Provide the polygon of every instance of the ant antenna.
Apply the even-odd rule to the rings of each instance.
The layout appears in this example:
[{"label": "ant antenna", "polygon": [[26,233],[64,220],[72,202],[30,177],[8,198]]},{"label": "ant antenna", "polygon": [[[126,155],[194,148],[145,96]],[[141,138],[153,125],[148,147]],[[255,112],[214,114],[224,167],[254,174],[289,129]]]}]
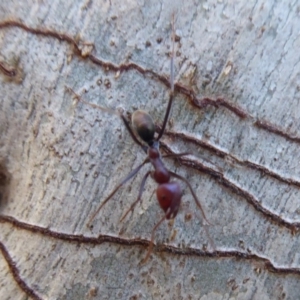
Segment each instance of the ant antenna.
[{"label": "ant antenna", "polygon": [[174,93],[174,64],[175,46],[175,14],[173,11],[172,18],[172,36],[171,34],[172,46],[171,58],[170,65],[170,77],[171,93],[175,94]]},{"label": "ant antenna", "polygon": [[71,87],[65,86],[65,90],[70,93],[74,95],[74,99],[75,98],[77,102],[81,102],[93,108],[101,110],[105,112],[119,116],[120,116],[120,113],[117,112],[112,109],[103,107],[99,105],[83,100],[81,96],[74,91]]},{"label": "ant antenna", "polygon": [[159,141],[163,134],[165,130],[166,125],[170,114],[171,109],[174,96],[174,59],[175,39],[175,15],[173,12],[172,17],[172,36],[171,34],[172,44],[171,56],[170,65],[170,88],[171,88],[169,100],[167,108],[164,119],[163,124],[160,131],[158,136],[155,140]]}]

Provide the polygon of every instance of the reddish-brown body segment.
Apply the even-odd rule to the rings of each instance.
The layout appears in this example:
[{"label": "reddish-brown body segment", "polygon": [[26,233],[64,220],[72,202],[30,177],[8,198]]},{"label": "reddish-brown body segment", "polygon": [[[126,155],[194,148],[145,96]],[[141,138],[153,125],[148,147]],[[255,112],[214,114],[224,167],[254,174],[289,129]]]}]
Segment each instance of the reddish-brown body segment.
[{"label": "reddish-brown body segment", "polygon": [[178,212],[180,206],[182,194],[182,191],[180,185],[176,182],[170,182],[168,183],[159,185],[156,191],[157,198],[159,202],[161,208],[164,210],[166,219],[171,219],[175,218]]},{"label": "reddish-brown body segment", "polygon": [[152,172],[152,176],[155,181],[159,184],[161,184],[169,182],[170,178],[170,174],[168,170],[165,167],[161,159],[160,158],[160,154],[158,150],[159,149],[153,148],[157,145],[154,146],[153,144],[153,146],[148,148],[148,154],[150,161],[154,168],[154,172]]}]

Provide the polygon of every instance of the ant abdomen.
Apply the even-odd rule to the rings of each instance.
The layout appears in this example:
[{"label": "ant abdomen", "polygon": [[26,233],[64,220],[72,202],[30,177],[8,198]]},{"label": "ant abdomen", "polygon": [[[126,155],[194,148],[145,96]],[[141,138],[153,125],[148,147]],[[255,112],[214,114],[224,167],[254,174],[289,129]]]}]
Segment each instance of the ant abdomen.
[{"label": "ant abdomen", "polygon": [[175,218],[178,212],[180,205],[182,195],[182,191],[180,186],[179,183],[175,182],[167,182],[169,183],[160,184],[157,189],[156,192],[157,198],[161,208],[164,210],[166,219],[171,219]]},{"label": "ant abdomen", "polygon": [[154,139],[155,130],[155,126],[153,121],[150,115],[146,112],[142,110],[136,110],[132,115],[132,123],[135,130],[141,139],[147,143],[147,144],[151,143]]}]

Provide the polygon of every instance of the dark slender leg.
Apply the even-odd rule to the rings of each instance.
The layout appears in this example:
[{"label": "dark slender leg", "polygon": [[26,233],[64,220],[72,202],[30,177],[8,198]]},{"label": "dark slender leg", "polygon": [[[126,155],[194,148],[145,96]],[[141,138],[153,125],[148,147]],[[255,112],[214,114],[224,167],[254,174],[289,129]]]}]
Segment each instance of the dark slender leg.
[{"label": "dark slender leg", "polygon": [[171,58],[170,77],[170,88],[171,88],[169,100],[163,123],[162,127],[157,138],[156,137],[157,142],[161,138],[163,134],[168,120],[172,105],[174,94],[174,54],[175,34],[174,19],[174,15],[173,13],[172,20],[172,49]]},{"label": "dark slender leg", "polygon": [[189,182],[183,177],[173,172],[170,172],[171,176],[172,176],[181,180],[185,182],[189,188],[198,208],[200,209],[204,219],[207,223],[208,224],[203,224],[204,229],[211,245],[214,251],[216,249],[215,245],[209,233],[207,226],[212,224],[207,220],[207,219],[203,209],[199,200],[191,186]]},{"label": "dark slender leg", "polygon": [[162,223],[165,219],[165,215],[155,226],[152,231],[150,244],[149,245],[148,250],[146,256],[141,263],[143,264],[146,263],[146,262],[150,256],[152,252],[154,241],[154,234],[157,229]]},{"label": "dark slender leg", "polygon": [[201,211],[203,217],[206,222],[211,225],[209,221],[207,219],[203,209],[199,200],[191,186],[189,182],[183,177],[173,172],[169,171],[171,175],[172,176],[185,182],[189,188],[196,204]]},{"label": "dark slender leg", "polygon": [[147,155],[147,147],[140,142],[136,137],[133,132],[128,122],[125,117],[121,114],[121,117],[123,121],[125,126],[130,134],[135,143],[139,145],[143,150]]},{"label": "dark slender leg", "polygon": [[105,204],[109,201],[122,185],[123,185],[138,173],[141,168],[147,163],[149,162],[148,157],[145,161],[132,171],[131,171],[125,179],[120,183],[116,186],[116,187],[107,197],[101,204],[98,208],[93,214],[90,218],[87,224],[87,225],[89,228],[91,223],[95,217]]},{"label": "dark slender leg", "polygon": [[122,222],[128,214],[131,210],[132,212],[135,206],[141,199],[141,198],[144,188],[146,181],[151,172],[152,171],[148,171],[144,176],[141,183],[139,193],[137,199],[126,212],[122,217],[120,220],[120,222]]}]

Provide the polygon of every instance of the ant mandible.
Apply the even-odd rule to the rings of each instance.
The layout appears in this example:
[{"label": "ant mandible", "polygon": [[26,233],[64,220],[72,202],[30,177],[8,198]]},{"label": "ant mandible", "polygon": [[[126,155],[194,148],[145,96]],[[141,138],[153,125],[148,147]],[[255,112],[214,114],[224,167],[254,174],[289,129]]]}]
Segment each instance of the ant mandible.
[{"label": "ant mandible", "polygon": [[[132,128],[122,113],[120,116],[123,122],[134,142],[140,146],[147,155],[147,157],[142,164],[141,164],[128,174],[126,178],[116,186],[116,187],[107,197],[89,219],[87,226],[89,226],[95,217],[102,208],[113,196],[117,192],[119,188],[136,175],[145,164],[150,162],[155,171],[148,171],[144,176],[141,183],[137,199],[122,217],[119,221],[123,221],[129,212],[133,210],[136,204],[140,202],[146,181],[149,175],[155,180],[158,185],[156,192],[157,199],[165,214],[161,219],[154,227],[152,231],[150,244],[145,258],[142,262],[146,262],[152,251],[154,240],[154,234],[157,229],[165,219],[172,219],[176,217],[180,206],[182,195],[182,189],[177,181],[171,181],[172,176],[186,183],[190,190],[196,204],[200,210],[204,219],[208,222],[203,209],[199,200],[187,179],[167,169],[163,164],[159,150],[159,141],[163,134],[168,120],[171,109],[174,96],[174,76],[173,72],[174,66],[174,45],[175,41],[174,18],[174,13],[172,19],[172,43],[170,81],[171,90],[169,100],[162,127],[157,137],[154,137],[155,133],[155,125],[151,117],[147,112],[140,110],[135,111],[131,116]],[[186,155],[189,153],[181,153],[177,154],[165,155],[162,157],[177,157]],[[140,142],[138,138],[134,134],[132,126],[139,137],[144,143]]]}]

